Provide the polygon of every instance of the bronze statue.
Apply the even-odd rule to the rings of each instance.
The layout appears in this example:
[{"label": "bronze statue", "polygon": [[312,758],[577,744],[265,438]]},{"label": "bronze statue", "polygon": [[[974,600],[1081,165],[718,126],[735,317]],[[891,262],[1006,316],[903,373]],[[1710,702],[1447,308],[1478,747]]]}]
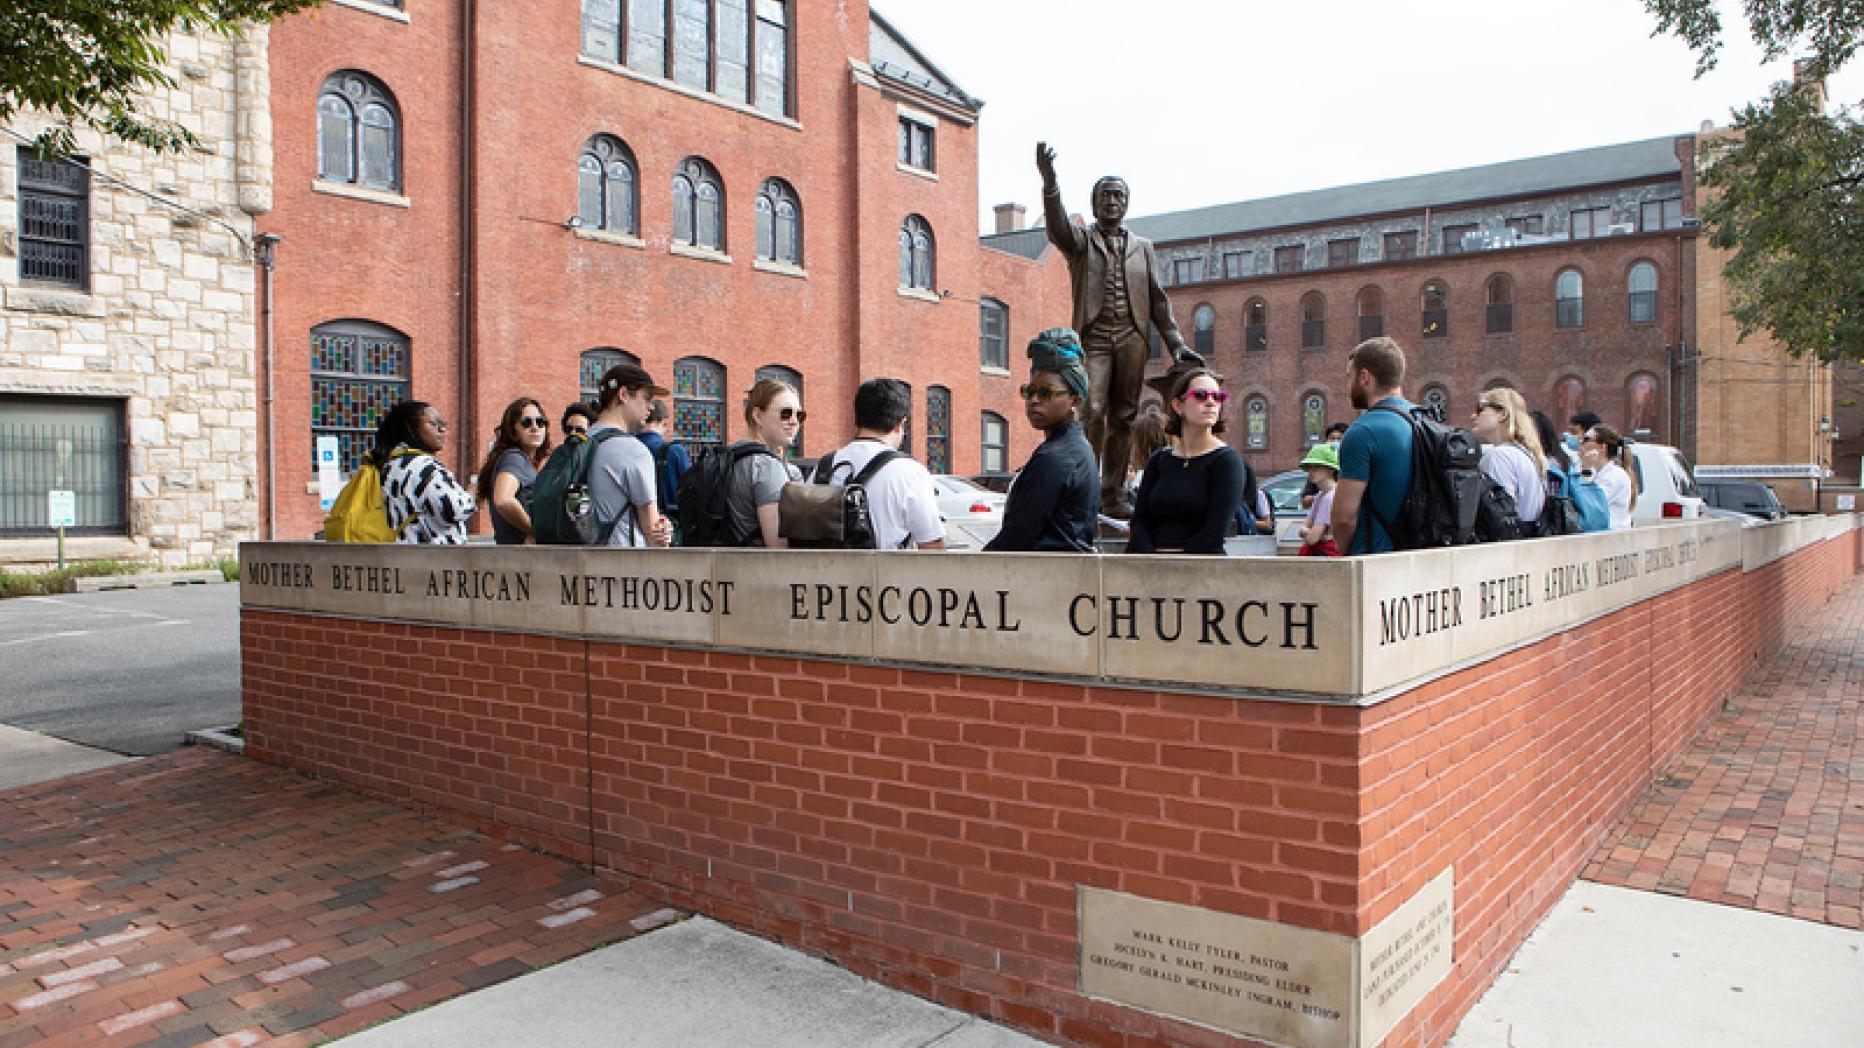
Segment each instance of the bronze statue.
[{"label": "bronze statue", "polygon": [[1131,507],[1124,490],[1133,423],[1137,413],[1150,339],[1154,330],[1179,362],[1203,364],[1203,359],[1186,346],[1158,278],[1156,258],[1152,243],[1124,228],[1129,190],[1123,178],[1105,176],[1095,184],[1091,200],[1096,223],[1091,227],[1070,220],[1062,206],[1054,169],[1055,151],[1039,141],[1035,159],[1043,181],[1044,216],[1048,238],[1068,260],[1073,296],[1073,327],[1079,333],[1086,358],[1090,387],[1084,420],[1085,435],[1099,457],[1101,477],[1101,511],[1108,516],[1130,518]]}]

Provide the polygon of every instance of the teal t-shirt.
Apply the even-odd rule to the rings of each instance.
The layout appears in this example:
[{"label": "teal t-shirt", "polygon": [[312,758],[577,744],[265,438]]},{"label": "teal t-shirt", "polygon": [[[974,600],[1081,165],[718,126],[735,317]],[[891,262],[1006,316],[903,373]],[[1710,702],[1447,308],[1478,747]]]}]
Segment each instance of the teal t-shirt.
[{"label": "teal t-shirt", "polygon": [[[1387,520],[1396,520],[1411,481],[1412,429],[1407,417],[1384,410],[1367,410],[1349,428],[1339,447],[1340,479],[1367,482],[1367,487],[1349,554],[1388,552],[1395,549],[1389,534],[1370,510]],[[1392,397],[1378,402],[1408,413],[1413,405],[1401,397]]]}]

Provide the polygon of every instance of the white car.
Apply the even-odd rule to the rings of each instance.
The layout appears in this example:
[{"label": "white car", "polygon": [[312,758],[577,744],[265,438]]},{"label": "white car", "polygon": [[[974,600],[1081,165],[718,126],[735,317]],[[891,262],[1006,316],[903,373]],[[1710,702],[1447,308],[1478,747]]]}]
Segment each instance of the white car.
[{"label": "white car", "polygon": [[947,549],[979,549],[1001,529],[1007,494],[987,490],[965,478],[951,475],[932,475],[937,492],[936,499],[940,515],[946,526]]},{"label": "white car", "polygon": [[1632,451],[1637,492],[1632,513],[1633,524],[1699,519],[1704,501],[1693,479],[1693,470],[1686,458],[1674,447],[1642,442],[1627,443]]}]

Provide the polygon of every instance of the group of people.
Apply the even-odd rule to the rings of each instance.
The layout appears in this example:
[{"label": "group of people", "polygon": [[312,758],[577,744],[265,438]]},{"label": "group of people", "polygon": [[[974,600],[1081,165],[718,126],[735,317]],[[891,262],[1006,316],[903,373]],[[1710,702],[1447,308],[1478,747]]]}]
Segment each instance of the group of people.
[{"label": "group of people", "polygon": [[[1221,554],[1227,536],[1273,530],[1271,509],[1246,460],[1222,439],[1227,393],[1222,375],[1198,363],[1176,367],[1169,376],[1162,412],[1135,426],[1128,552]],[[439,460],[448,427],[433,405],[417,401],[399,403],[382,418],[370,457],[382,474],[385,511],[401,543],[464,544],[470,515],[488,505],[494,540],[503,545],[532,541],[530,491],[553,448],[550,419],[536,398],[520,397],[505,408],[471,491],[459,483]],[[1311,557],[1394,550],[1391,527],[1412,481],[1412,404],[1403,397],[1404,354],[1390,338],[1373,338],[1357,346],[1350,357],[1351,402],[1363,414],[1350,427],[1337,423],[1300,463],[1309,476],[1301,553]],[[1090,381],[1079,339],[1071,329],[1051,328],[1029,343],[1029,380],[1020,390],[1028,423],[1044,435],[1010,490],[1001,527],[986,551],[1095,551],[1103,472],[1082,428]],[[674,512],[682,477],[694,467],[686,449],[669,438],[668,390],[639,365],[621,363],[602,376],[596,404],[572,403],[556,421],[564,440],[592,442],[587,489],[606,546],[663,547],[680,543]],[[1482,394],[1467,427],[1484,443],[1480,471],[1511,496],[1522,537],[1539,535],[1550,484],[1586,479],[1605,493],[1612,528],[1629,527],[1634,495],[1628,449],[1619,433],[1588,412],[1574,416],[1564,437],[1514,389],[1495,386]],[[894,378],[863,381],[854,398],[855,438],[819,462],[811,481],[847,484],[885,452],[889,457],[862,481],[875,548],[937,550],[946,545],[934,484],[924,465],[898,452],[911,410],[910,386]],[[743,413],[747,436],[732,446],[724,506],[732,545],[786,547],[779,510],[783,488],[804,478],[786,455],[806,417],[797,389],[780,380],[762,379],[747,393]]]}]

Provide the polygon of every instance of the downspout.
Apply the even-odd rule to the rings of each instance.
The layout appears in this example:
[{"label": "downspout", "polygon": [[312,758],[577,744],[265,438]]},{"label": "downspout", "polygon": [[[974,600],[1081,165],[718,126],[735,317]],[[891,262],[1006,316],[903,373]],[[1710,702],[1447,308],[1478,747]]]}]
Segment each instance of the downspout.
[{"label": "downspout", "polygon": [[266,511],[264,537],[269,541],[276,541],[276,469],[274,407],[275,396],[274,321],[274,271],[276,246],[282,237],[269,233],[260,233],[255,239],[255,258],[264,273],[264,289],[262,301],[262,357],[265,374],[264,405],[264,436],[266,451]]},{"label": "downspout", "polygon": [[476,49],[475,32],[477,0],[465,0],[461,6],[461,79],[459,125],[460,141],[459,250],[460,256],[457,376],[458,398],[455,451],[461,476],[471,469],[472,442],[477,430],[475,419],[476,265],[476,224],[474,202],[476,190]]}]

